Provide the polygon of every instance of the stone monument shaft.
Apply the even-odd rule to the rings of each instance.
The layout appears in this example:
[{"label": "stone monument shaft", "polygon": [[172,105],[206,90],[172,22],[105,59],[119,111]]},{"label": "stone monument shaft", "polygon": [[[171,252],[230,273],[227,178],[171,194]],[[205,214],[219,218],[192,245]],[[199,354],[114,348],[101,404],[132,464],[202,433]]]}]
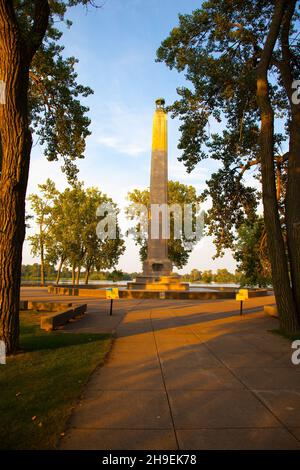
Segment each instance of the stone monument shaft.
[{"label": "stone monument shaft", "polygon": [[151,167],[150,186],[150,206],[148,209],[148,227],[147,258],[143,264],[143,274],[137,276],[136,280],[127,284],[128,290],[138,290],[142,291],[146,290],[159,291],[182,290],[188,290],[189,286],[187,283],[181,283],[178,275],[172,274],[172,264],[168,256],[169,225],[168,202],[168,150],[167,143],[168,139],[167,130],[167,114],[164,108],[165,100],[161,98],[156,100],[156,108],[153,119],[152,142]]},{"label": "stone monument shaft", "polygon": [[[168,217],[162,215],[163,210],[167,210],[168,196],[168,151],[167,118],[167,114],[163,107],[164,103],[163,98],[156,100],[156,108],[153,119],[152,142],[150,189],[150,204],[148,226],[148,255],[143,267],[144,275],[153,277],[170,275],[173,266],[168,258],[168,240],[166,237],[167,229],[164,225],[168,223]],[[156,220],[158,227],[156,237],[154,234],[155,230],[152,226]],[[162,213],[158,210],[161,205]]]}]

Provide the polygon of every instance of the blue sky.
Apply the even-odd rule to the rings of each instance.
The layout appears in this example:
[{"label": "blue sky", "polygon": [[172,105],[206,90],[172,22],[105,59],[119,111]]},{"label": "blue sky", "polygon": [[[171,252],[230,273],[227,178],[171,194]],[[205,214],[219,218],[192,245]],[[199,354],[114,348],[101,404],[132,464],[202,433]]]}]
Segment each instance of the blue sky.
[{"label": "blue sky", "polygon": [[[126,193],[134,188],[146,188],[149,184],[152,118],[155,98],[163,96],[168,104],[176,99],[176,88],[184,83],[184,77],[175,71],[171,71],[163,64],[155,63],[155,53],[161,42],[178,22],[178,13],[190,13],[201,3],[194,0],[107,0],[101,9],[90,8],[88,12],[81,6],[70,10],[68,16],[73,22],[71,29],[65,31],[62,39],[66,55],[72,55],[80,59],[77,68],[79,82],[90,86],[95,93],[85,101],[90,110],[92,136],[88,140],[85,154],[86,158],[78,163],[80,170],[79,178],[85,182],[85,186],[96,186],[113,198],[123,208],[126,204]],[[210,162],[201,162],[191,175],[187,174],[183,165],[176,160],[180,154],[177,148],[178,138],[178,121],[169,119],[169,178],[195,186],[198,192],[202,191],[213,168]],[[66,185],[66,180],[60,169],[61,163],[47,162],[40,147],[37,143],[33,148],[28,193],[37,192],[37,185],[44,182],[48,177],[54,180],[61,191]],[[187,272],[193,268],[215,270],[223,266],[234,271],[236,266],[229,252],[223,259],[211,260],[215,250],[211,240],[206,237],[199,242],[183,272]],[[127,250],[120,260],[119,267],[126,271],[137,271],[141,269],[138,250],[130,239],[127,243]],[[23,259],[24,264],[36,261],[30,254],[29,244],[25,241]]]}]

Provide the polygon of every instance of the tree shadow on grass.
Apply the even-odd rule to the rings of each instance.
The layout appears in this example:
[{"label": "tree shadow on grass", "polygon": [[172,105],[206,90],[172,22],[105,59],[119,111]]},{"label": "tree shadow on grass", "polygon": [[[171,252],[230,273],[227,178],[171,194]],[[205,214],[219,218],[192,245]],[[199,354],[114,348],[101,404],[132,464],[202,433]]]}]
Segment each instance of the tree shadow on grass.
[{"label": "tree shadow on grass", "polygon": [[46,332],[40,328],[40,318],[44,315],[48,314],[48,312],[39,312],[33,310],[29,311],[21,312],[20,317],[20,348],[21,352],[29,352],[43,350],[53,350],[70,346],[82,345],[85,344],[98,341],[104,341],[110,338],[111,334],[101,333],[72,333],[61,331],[56,331]]},{"label": "tree shadow on grass", "polygon": [[29,352],[41,350],[50,350],[68,347],[69,346],[81,345],[93,342],[99,341],[103,341],[107,340],[112,336],[109,334],[94,334],[82,333],[72,334],[70,333],[66,334],[62,332],[53,332],[49,333],[39,332],[34,334],[26,334],[21,336],[20,345],[21,350],[25,352]]}]

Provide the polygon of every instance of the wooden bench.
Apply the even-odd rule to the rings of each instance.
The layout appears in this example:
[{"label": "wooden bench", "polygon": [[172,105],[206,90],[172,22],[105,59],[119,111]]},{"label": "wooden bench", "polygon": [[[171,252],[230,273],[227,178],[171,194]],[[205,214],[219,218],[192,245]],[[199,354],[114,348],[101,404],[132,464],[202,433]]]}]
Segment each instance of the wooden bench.
[{"label": "wooden bench", "polygon": [[56,329],[66,324],[71,320],[77,318],[75,317],[81,316],[86,312],[87,308],[87,304],[80,304],[82,305],[77,305],[72,308],[70,308],[49,314],[41,317],[40,328],[46,331],[51,331]]}]

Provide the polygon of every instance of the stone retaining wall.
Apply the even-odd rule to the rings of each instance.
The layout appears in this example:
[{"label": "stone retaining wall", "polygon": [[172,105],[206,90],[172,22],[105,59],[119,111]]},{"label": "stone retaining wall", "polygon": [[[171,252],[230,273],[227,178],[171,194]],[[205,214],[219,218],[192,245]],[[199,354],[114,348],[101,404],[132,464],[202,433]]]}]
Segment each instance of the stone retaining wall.
[{"label": "stone retaining wall", "polygon": [[[158,291],[136,290],[120,290],[119,293],[120,299],[160,299],[197,300],[231,299],[235,299],[235,297],[237,290],[233,290],[229,291],[225,290],[216,290],[214,291],[195,291],[191,290],[187,291],[164,291],[162,292]],[[90,297],[102,299],[106,299],[106,290],[104,289],[91,290],[83,288],[72,288],[49,286],[48,289],[49,293],[57,295],[64,295],[86,297]],[[249,298],[264,296],[268,294],[268,289],[258,289],[256,290],[249,290]]]}]

